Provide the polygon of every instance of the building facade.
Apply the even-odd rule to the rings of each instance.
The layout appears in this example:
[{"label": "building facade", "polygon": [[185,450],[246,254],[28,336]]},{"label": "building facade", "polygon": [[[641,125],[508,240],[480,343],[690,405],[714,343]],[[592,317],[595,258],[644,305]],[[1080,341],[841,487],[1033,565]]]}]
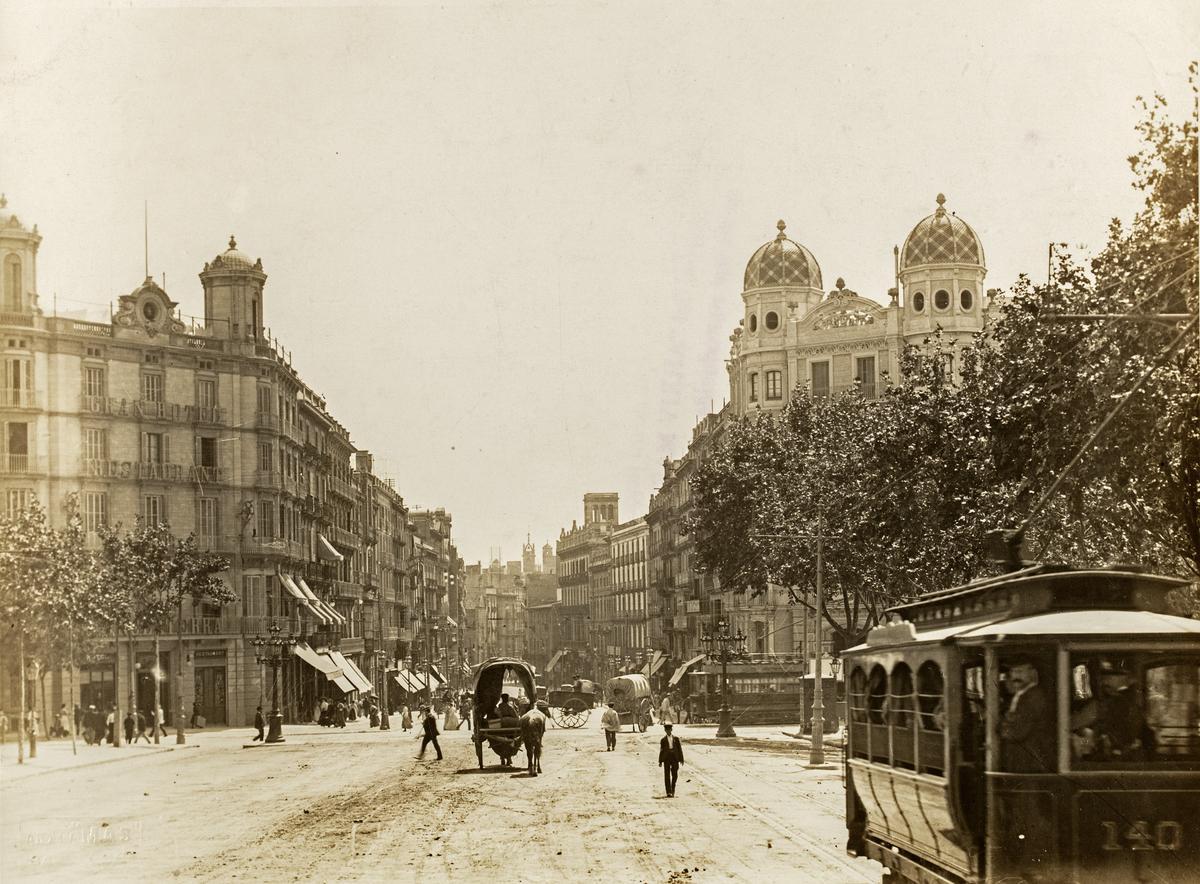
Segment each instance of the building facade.
[{"label": "building facade", "polygon": [[[210,724],[249,725],[256,706],[270,700],[269,672],[258,665],[251,639],[275,626],[299,639],[297,655],[281,669],[281,698],[286,720],[308,720],[319,697],[379,691],[387,667],[411,652],[412,613],[417,607],[419,546],[402,497],[373,473],[370,454],[356,451],[347,430],[332,415],[325,400],[302,379],[285,350],[266,327],[267,276],[262,263],[239,250],[234,239],[201,269],[204,320],[185,324],[168,292],[150,277],[119,299],[107,323],[44,314],[36,289],[39,231],[24,224],[0,197],[0,266],[3,270],[3,309],[0,314],[4,393],[0,401],[0,501],[10,513],[37,497],[56,526],[65,523],[67,502],[76,499],[91,544],[101,527],[163,521],[180,537],[194,532],[200,545],[230,560],[223,577],[239,600],[223,607],[187,603],[168,633],[183,632],[182,648],[167,640],[156,662],[151,636],[136,636],[108,649],[78,673],[73,695],[59,672],[45,678],[44,706],[135,702],[148,709],[157,677],[168,722],[183,710],[203,715]],[[450,552],[449,519],[443,512],[430,572],[440,579]],[[0,706],[11,709],[15,677],[0,680]]]}]

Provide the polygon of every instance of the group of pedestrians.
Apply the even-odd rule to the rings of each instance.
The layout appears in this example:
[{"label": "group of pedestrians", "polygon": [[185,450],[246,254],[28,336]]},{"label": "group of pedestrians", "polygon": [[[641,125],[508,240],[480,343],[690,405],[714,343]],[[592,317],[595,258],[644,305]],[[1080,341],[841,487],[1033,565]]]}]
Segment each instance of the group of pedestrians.
[{"label": "group of pedestrians", "polygon": [[[681,741],[673,732],[672,711],[666,698],[662,705],[662,720],[664,735],[661,740],[658,764],[663,770],[666,797],[674,798],[679,767],[684,763],[684,758]],[[605,736],[606,751],[615,751],[617,734],[621,729],[620,716],[615,707],[615,703],[609,702],[602,715],[601,722]]]}]

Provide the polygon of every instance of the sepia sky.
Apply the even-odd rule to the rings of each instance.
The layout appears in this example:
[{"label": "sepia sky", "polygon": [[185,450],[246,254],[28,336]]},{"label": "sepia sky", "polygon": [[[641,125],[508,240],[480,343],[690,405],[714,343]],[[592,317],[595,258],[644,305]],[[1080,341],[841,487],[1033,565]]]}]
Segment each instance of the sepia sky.
[{"label": "sepia sky", "polygon": [[0,185],[12,210],[43,233],[37,281],[43,307],[106,317],[108,303],[143,279],[143,202],[149,200],[149,268],[189,315],[203,312],[198,273],[234,233],[241,249],[265,263],[265,319],[299,370],[412,505],[447,507],[464,559],[518,558],[527,529],[539,547],[581,515],[584,491],[618,490],[623,520],[645,513],[666,457],[683,453],[695,420],[728,395],[724,367],[747,258],[786,219],[788,234],[816,254],[828,290],[839,275],[858,293],[883,300],[892,281],[892,249],[933,206],[938,190],[983,239],[992,287],[1007,287],[1021,271],[1043,279],[1050,240],[1099,247],[1109,219],[1136,211],[1126,157],[1137,149],[1135,96],[1158,91],[1187,106],[1186,63],[1200,42],[1200,18],[1192,2],[944,4],[716,3],[465,3],[334,5],[22,2],[0,6]]}]

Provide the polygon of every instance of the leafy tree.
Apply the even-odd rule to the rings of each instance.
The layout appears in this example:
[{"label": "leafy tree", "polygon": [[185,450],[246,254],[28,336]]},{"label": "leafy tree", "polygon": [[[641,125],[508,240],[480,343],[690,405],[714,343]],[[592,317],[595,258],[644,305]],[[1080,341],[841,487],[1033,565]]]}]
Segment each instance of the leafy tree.
[{"label": "leafy tree", "polygon": [[[760,594],[768,581],[810,588],[815,576],[814,534],[825,535],[826,617],[844,641],[856,638],[891,605],[925,591],[972,579],[991,568],[984,551],[988,530],[1028,520],[1030,547],[1037,557],[1079,564],[1134,562],[1200,577],[1200,365],[1195,336],[1197,215],[1196,116],[1175,124],[1164,115],[1165,102],[1157,97],[1140,126],[1145,148],[1129,161],[1146,202],[1127,231],[1114,220],[1107,245],[1086,268],[1061,251],[1051,280],[1039,287],[1023,276],[997,305],[983,334],[956,354],[960,375],[953,384],[945,371],[951,348],[938,332],[903,356],[901,379],[875,402],[853,393],[820,401],[799,390],[780,415],[737,420],[694,480],[695,511],[692,523],[700,565],[718,575],[722,588]],[[1062,320],[1062,314],[1123,315],[1098,321]],[[1192,324],[1154,321],[1162,313],[1192,315]]]}]

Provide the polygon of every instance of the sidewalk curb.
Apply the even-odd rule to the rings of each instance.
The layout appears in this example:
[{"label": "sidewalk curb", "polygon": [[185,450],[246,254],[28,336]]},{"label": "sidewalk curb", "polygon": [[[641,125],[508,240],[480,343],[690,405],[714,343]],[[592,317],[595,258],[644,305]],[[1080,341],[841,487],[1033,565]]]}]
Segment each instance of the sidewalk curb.
[{"label": "sidewalk curb", "polygon": [[[31,777],[78,770],[82,768],[88,768],[101,765],[133,760],[138,757],[133,755],[124,755],[117,757],[110,757],[56,768],[31,770],[24,765],[13,764],[4,766],[5,770],[14,769],[22,769],[27,772],[15,777],[9,776],[5,778],[9,784]],[[151,753],[153,755],[159,755],[178,750],[195,749],[201,748],[196,744],[191,744],[180,746],[176,745],[160,749]]]}]

